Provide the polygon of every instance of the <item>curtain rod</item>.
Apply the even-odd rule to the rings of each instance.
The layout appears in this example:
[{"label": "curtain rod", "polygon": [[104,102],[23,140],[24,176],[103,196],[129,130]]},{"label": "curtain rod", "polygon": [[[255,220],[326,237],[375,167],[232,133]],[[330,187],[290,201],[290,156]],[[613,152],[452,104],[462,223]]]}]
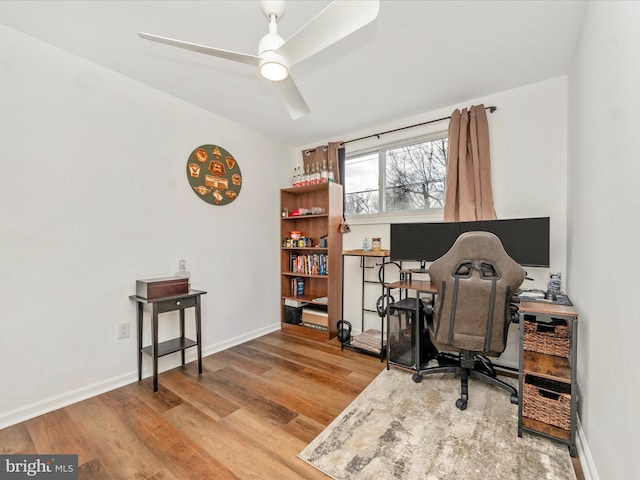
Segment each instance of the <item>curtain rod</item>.
[{"label": "curtain rod", "polygon": [[[370,138],[376,137],[379,139],[381,135],[392,133],[399,131],[438,122],[450,119],[451,116],[441,118],[420,123],[391,130],[361,137],[341,142],[340,143],[342,146],[348,143]],[[489,106],[484,108],[490,112],[488,113],[492,113],[497,110],[497,106]],[[316,151],[315,147],[314,149],[309,149],[304,152],[306,156],[307,156]],[[323,146],[323,149],[326,150],[328,146]]]},{"label": "curtain rod", "polygon": [[[420,123],[408,126],[386,131],[375,134],[365,136],[349,140],[342,142],[341,141],[342,145],[353,142],[365,139],[376,137],[379,139],[381,135],[383,135],[421,126],[442,121],[447,120],[451,118],[451,116],[441,118]],[[496,112],[497,108],[496,106],[485,107],[485,110],[489,110],[490,113]]]}]

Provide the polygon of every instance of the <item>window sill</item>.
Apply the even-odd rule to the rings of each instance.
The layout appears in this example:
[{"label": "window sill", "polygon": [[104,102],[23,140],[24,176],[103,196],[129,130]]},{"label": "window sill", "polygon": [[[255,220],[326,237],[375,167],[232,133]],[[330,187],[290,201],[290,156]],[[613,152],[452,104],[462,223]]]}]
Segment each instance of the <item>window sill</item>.
[{"label": "window sill", "polygon": [[403,223],[436,222],[443,222],[444,209],[434,209],[428,212],[417,212],[413,211],[363,215],[346,215],[345,218],[347,223],[351,225],[367,225],[380,224]]}]

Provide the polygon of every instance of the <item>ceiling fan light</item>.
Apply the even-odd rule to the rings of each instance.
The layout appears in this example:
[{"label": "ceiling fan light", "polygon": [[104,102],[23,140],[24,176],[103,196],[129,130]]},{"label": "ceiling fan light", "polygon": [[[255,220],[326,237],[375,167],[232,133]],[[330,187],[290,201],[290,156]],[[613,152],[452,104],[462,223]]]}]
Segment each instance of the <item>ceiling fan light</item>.
[{"label": "ceiling fan light", "polygon": [[266,61],[260,65],[260,72],[263,77],[269,80],[274,81],[281,81],[287,78],[289,74],[288,70],[286,66],[276,61]]}]

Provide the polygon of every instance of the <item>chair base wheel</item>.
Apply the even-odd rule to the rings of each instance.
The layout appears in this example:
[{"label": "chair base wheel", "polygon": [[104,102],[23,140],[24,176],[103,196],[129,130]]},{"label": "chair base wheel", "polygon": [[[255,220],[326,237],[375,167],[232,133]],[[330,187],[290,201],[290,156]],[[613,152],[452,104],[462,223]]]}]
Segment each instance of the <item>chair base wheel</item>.
[{"label": "chair base wheel", "polygon": [[420,383],[422,380],[422,375],[416,373],[412,375],[412,378],[415,383]]},{"label": "chair base wheel", "polygon": [[517,394],[513,394],[510,396],[510,400],[511,404],[513,404],[517,405],[519,402],[518,396]]},{"label": "chair base wheel", "polygon": [[467,400],[461,398],[456,401],[456,407],[460,409],[461,410],[465,410],[467,407]]}]

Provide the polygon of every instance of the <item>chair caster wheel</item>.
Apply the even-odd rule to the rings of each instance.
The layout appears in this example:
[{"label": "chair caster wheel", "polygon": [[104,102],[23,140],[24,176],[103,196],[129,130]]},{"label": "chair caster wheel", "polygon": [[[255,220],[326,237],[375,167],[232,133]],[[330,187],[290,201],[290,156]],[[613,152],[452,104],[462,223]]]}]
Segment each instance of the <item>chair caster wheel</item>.
[{"label": "chair caster wheel", "polygon": [[416,373],[412,375],[412,378],[415,383],[420,383],[422,380],[422,376]]},{"label": "chair caster wheel", "polygon": [[456,407],[460,409],[461,410],[466,410],[467,406],[467,400],[461,398],[456,401]]},{"label": "chair caster wheel", "polygon": [[512,404],[513,404],[517,405],[519,402],[518,395],[516,394],[512,394],[510,398],[511,405]]}]

